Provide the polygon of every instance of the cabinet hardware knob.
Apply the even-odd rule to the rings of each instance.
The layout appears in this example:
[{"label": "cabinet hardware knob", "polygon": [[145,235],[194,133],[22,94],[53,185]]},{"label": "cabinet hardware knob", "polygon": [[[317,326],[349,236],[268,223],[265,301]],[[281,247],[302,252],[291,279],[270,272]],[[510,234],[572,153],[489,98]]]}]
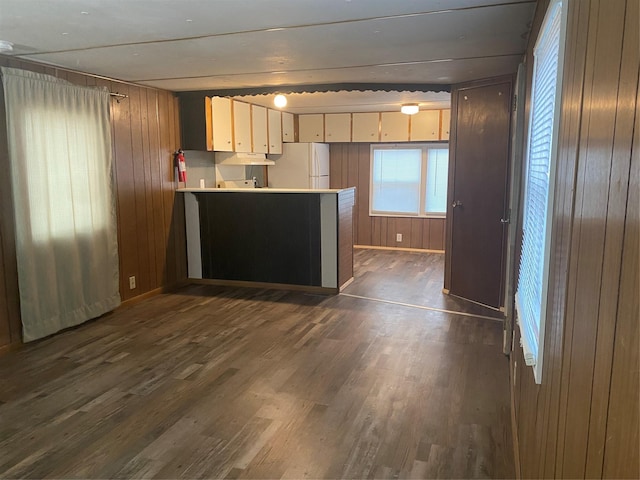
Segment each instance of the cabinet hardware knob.
[{"label": "cabinet hardware knob", "polygon": [[452,204],[452,207],[455,208],[459,206],[463,206],[463,202],[459,200],[455,200]]}]

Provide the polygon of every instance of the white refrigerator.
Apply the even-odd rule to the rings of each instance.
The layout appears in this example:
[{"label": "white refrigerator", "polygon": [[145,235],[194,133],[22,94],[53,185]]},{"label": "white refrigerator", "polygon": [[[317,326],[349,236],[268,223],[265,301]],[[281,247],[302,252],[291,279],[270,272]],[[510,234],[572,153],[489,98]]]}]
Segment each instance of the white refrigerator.
[{"label": "white refrigerator", "polygon": [[270,159],[274,159],[275,165],[268,166],[268,186],[274,188],[313,189],[330,189],[329,176],[329,145],[322,143],[284,143],[282,155],[269,155]]}]

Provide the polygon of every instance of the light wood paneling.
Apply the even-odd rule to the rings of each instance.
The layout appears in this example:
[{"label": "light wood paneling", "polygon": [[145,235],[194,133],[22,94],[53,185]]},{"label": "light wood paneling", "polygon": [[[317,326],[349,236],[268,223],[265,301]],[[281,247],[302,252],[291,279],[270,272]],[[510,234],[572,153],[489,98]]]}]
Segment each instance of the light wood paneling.
[{"label": "light wood paneling", "polygon": [[[511,362],[516,381],[512,386],[522,476],[526,478],[640,478],[638,422],[640,407],[638,352],[640,341],[638,327],[638,175],[637,136],[632,149],[634,131],[638,136],[639,21],[638,2],[634,0],[611,2],[600,0],[569,2],[568,23],[556,197],[553,217],[552,266],[545,340],[542,384],[536,385],[530,368],[525,366],[517,330]],[[548,3],[542,0],[538,6],[527,56],[530,87],[532,48]]]},{"label": "light wood paneling", "polygon": [[[179,114],[177,100],[171,92],[140,87],[53,68],[0,56],[0,65],[50,74],[77,84],[105,86],[111,91],[126,94],[129,98],[111,102],[111,115],[115,186],[118,217],[118,234],[120,273],[120,291],[123,301],[161,288],[170,286],[186,279],[186,251],[184,233],[184,209],[180,207],[180,197],[174,203],[174,184],[173,153],[180,145]],[[13,227],[10,220],[11,196],[7,182],[0,182],[3,221],[0,228],[0,347],[7,342],[16,343],[20,341],[20,327]],[[0,149],[3,166],[6,162],[6,138],[0,135]],[[136,276],[136,289],[130,291],[128,278],[131,274]],[[11,333],[7,338],[7,324]]]},{"label": "light wood paneling", "polygon": [[[330,145],[330,176],[332,188],[356,187],[356,205],[354,219],[354,242],[358,245],[363,245],[440,250],[444,250],[445,218],[410,218],[369,216],[370,177],[370,143],[335,143]],[[396,233],[400,233],[404,236],[402,242],[396,242]]]}]

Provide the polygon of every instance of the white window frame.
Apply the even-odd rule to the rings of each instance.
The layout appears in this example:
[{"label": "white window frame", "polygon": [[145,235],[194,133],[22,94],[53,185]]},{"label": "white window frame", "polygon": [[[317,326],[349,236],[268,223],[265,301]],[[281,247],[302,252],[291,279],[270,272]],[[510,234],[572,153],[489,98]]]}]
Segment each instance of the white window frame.
[{"label": "white window frame", "polygon": [[[426,212],[425,208],[428,165],[428,152],[432,149],[445,149],[449,150],[449,146],[448,142],[436,142],[432,143],[417,143],[395,144],[371,144],[370,149],[369,202],[369,216],[392,217],[423,218],[446,218],[446,212]],[[373,210],[373,197],[374,193],[373,180],[374,150],[392,150],[394,149],[404,150],[411,149],[422,149],[422,155],[419,204],[419,210],[418,214],[412,214],[404,212],[379,212]]]},{"label": "white window frame", "polygon": [[[526,315],[522,315],[525,300],[516,292],[516,316],[520,329],[522,346],[526,365],[533,367],[535,383],[540,384],[542,380],[545,326],[547,314],[552,231],[552,226],[558,153],[558,146],[562,85],[566,31],[567,7],[567,0],[551,0],[544,18],[534,49],[534,68],[528,132],[525,170],[523,217],[525,221],[528,209],[526,205],[528,184],[529,160],[531,149],[533,106],[536,96],[536,69],[538,64],[536,54],[541,44],[546,38],[551,21],[556,13],[560,14],[559,27],[558,58],[555,91],[553,119],[549,160],[549,170],[545,220],[541,296],[538,328],[533,324],[533,320]],[[520,273],[517,280],[520,286]]]}]

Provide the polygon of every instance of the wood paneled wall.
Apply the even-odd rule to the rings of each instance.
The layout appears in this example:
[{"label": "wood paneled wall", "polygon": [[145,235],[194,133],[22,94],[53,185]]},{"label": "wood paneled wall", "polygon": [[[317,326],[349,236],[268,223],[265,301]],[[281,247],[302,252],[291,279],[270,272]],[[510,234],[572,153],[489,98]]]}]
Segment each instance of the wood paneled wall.
[{"label": "wood paneled wall", "polygon": [[[354,218],[354,244],[359,245],[425,249],[444,251],[445,223],[445,218],[413,218],[369,216],[370,165],[370,143],[331,143],[330,148],[330,178],[331,188],[339,188],[356,187],[356,202]],[[396,242],[396,233],[402,233],[403,242]]]},{"label": "wood paneled wall", "polygon": [[353,277],[354,272],[353,247],[353,223],[355,200],[355,190],[344,190],[338,194],[338,286],[340,288]]},{"label": "wood paneled wall", "polygon": [[[14,218],[12,207],[12,193],[10,181],[0,182],[0,352],[5,346],[19,343],[21,338],[21,327],[18,294],[17,268],[15,254]],[[6,119],[4,112],[4,92],[0,85],[0,170],[7,172],[9,167]]]},{"label": "wood paneled wall", "polygon": [[[531,368],[525,366],[517,328],[512,359],[512,389],[522,478],[640,478],[639,443],[640,387],[638,305],[639,196],[638,159],[640,116],[638,106],[640,6],[638,0],[574,0],[569,3],[557,186],[553,217],[552,267],[545,336],[542,382],[535,385]],[[538,3],[527,59],[530,88],[532,50],[548,1]]]},{"label": "wood paneled wall", "polygon": [[[171,92],[135,86],[0,56],[0,65],[46,73],[77,84],[107,86],[110,91],[125,94],[130,98],[111,101],[111,113],[114,172],[117,200],[120,273],[120,294],[124,301],[179,282],[186,279],[186,250],[184,232],[184,213],[181,196],[174,193],[173,153],[180,145],[179,115],[177,98]],[[7,182],[0,182],[0,197],[2,201],[2,221],[0,225],[1,249],[0,276],[0,345],[20,342],[20,325],[15,264],[15,248],[13,244],[13,221],[8,219],[11,215],[11,196]],[[3,167],[6,167],[6,137],[0,136]],[[129,290],[129,276],[136,276],[136,289]]]}]

